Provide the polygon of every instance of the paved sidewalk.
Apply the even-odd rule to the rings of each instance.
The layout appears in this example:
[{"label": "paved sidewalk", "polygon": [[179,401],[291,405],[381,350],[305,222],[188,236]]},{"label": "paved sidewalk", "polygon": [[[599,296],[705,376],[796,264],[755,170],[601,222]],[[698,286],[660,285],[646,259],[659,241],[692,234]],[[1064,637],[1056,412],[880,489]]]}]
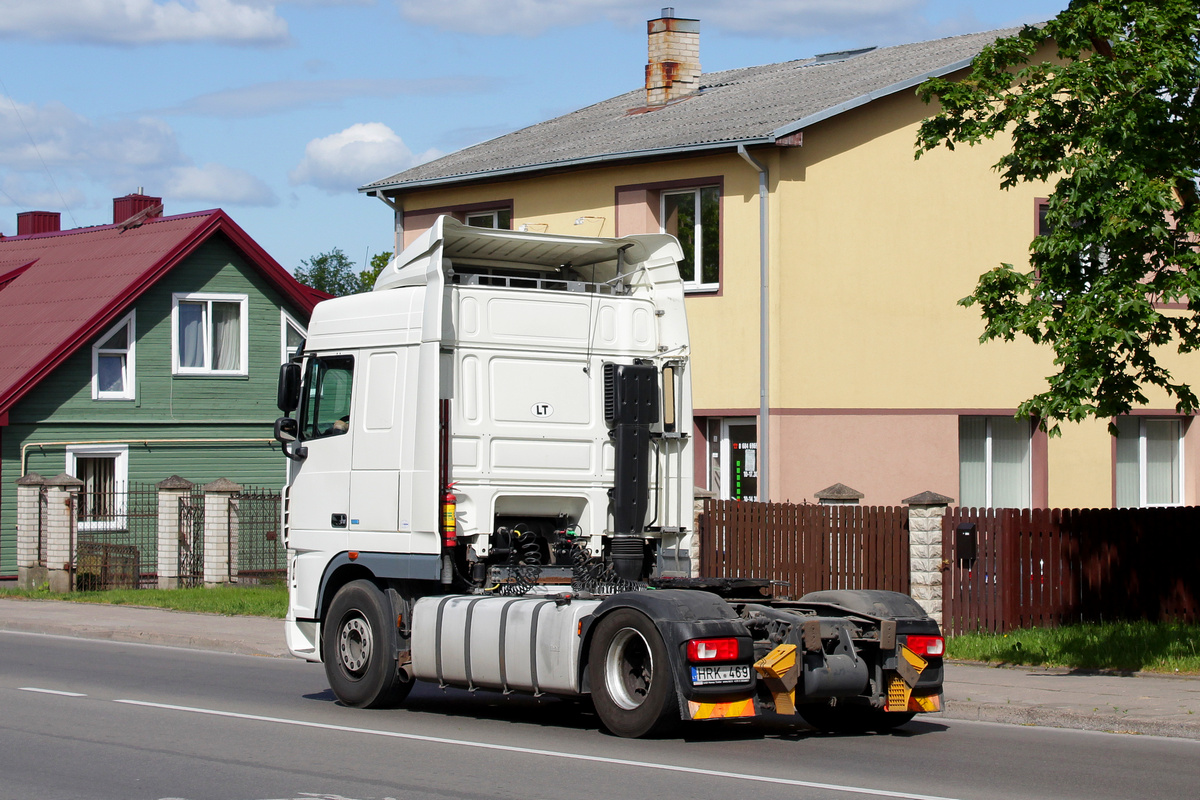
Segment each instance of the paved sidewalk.
[{"label": "paved sidewalk", "polygon": [[[1200,740],[1200,677],[1179,677],[1138,674],[1133,676],[1025,668],[1001,668],[951,662],[946,668],[945,711],[935,717],[1178,737]],[[183,647],[271,657],[287,657],[281,620],[186,613],[136,607],[2,598],[0,602],[0,629]]]}]

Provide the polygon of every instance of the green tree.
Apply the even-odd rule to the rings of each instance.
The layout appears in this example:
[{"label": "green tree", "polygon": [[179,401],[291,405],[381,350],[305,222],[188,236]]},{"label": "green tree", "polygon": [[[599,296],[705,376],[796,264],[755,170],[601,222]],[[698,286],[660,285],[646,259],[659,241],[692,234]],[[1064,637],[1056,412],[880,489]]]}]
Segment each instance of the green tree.
[{"label": "green tree", "polygon": [[1067,9],[1043,26],[1030,26],[983,49],[963,80],[930,79],[917,90],[923,101],[940,100],[942,111],[920,125],[916,157],[939,146],[974,145],[1003,133],[1012,136],[1012,147],[995,166],[1005,189],[1030,180],[1053,182],[1046,218],[1050,233],[1033,240],[1028,271],[1004,263],[981,276],[973,293],[959,303],[980,308],[986,325],[980,340],[1012,340],[1019,335],[1053,348],[1056,373],[1048,377],[1048,389],[1020,404],[1019,416],[1034,415],[1055,434],[1061,421],[1114,417],[1148,401],[1144,389],[1157,387],[1173,398],[1180,414],[1197,409],[1197,396],[1158,361],[1168,347],[1187,354],[1200,347],[1200,207],[1195,183],[1200,167],[1200,8],[1195,0],[1072,0]]},{"label": "green tree", "polygon": [[342,296],[360,291],[359,276],[353,271],[355,264],[349,260],[339,247],[328,252],[319,254],[301,261],[302,266],[295,270],[295,278],[302,283],[335,296]]},{"label": "green tree", "polygon": [[369,261],[369,266],[358,274],[357,278],[359,287],[358,291],[371,291],[378,276],[391,260],[393,254],[389,251],[385,251],[371,257]]}]

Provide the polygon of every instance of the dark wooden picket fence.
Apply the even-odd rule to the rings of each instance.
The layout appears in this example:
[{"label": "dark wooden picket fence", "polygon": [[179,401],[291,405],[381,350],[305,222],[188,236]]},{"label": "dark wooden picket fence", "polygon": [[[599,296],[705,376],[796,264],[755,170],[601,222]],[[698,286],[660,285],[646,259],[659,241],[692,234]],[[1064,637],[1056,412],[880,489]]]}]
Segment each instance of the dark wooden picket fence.
[{"label": "dark wooden picket fence", "polygon": [[700,574],[705,577],[771,579],[774,597],[795,599],[808,592],[829,589],[886,589],[903,592],[909,591],[909,541],[906,508],[758,503],[709,499],[699,520],[700,546]]},{"label": "dark wooden picket fence", "polygon": [[[943,550],[947,564],[943,577],[943,629],[950,635],[979,630],[1001,632],[1024,627],[1050,627],[1076,622],[1148,619],[1200,622],[1200,506],[1140,509],[949,509],[943,520]],[[969,527],[960,535],[960,525]]]}]

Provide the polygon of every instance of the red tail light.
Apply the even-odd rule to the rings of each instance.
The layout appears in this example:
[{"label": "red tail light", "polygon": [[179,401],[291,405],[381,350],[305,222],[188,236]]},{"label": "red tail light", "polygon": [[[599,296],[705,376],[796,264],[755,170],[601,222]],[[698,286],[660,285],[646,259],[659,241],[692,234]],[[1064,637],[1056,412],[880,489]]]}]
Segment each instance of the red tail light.
[{"label": "red tail light", "polygon": [[945,651],[944,638],[940,636],[918,635],[908,635],[906,644],[909,649],[921,656],[939,657],[943,656]]},{"label": "red tail light", "polygon": [[687,642],[687,659],[693,663],[699,663],[736,660],[738,656],[738,642],[736,638],[693,639]]}]

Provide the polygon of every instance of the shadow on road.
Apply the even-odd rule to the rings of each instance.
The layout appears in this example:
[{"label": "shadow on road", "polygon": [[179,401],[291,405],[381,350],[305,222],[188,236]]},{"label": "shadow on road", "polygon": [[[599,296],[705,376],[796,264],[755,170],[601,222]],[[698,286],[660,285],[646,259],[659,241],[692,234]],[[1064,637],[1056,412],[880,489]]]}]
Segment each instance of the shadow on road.
[{"label": "shadow on road", "polygon": [[[601,726],[588,698],[573,699],[479,690],[475,692],[454,688],[441,689],[432,683],[419,681],[401,707],[409,713],[456,718],[470,718],[578,730],[593,730],[609,735]],[[815,737],[844,737],[855,738],[884,736],[905,738],[943,732],[946,728],[945,724],[918,719],[886,733],[832,734],[819,732],[796,718],[770,714],[750,720],[719,720],[680,725],[662,738],[693,742],[743,741],[768,738],[800,741]],[[303,695],[304,699],[321,702],[337,702],[331,689]]]}]

